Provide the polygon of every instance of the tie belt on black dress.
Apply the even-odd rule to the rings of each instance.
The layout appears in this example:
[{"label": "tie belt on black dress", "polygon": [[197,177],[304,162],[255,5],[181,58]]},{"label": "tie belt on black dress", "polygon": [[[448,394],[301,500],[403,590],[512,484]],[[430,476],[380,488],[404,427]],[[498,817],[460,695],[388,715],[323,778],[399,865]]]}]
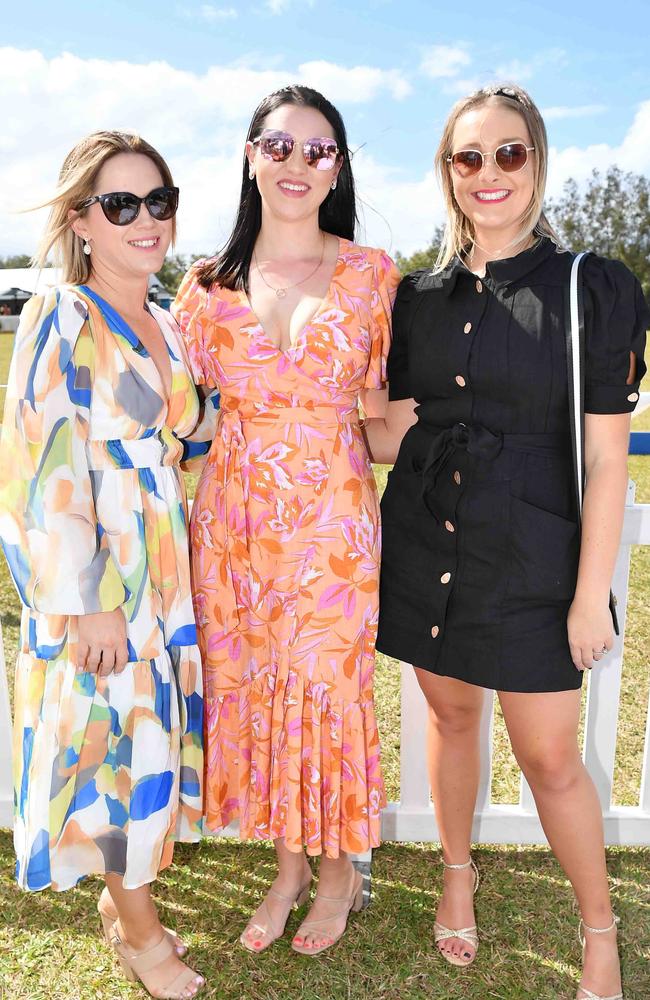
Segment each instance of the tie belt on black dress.
[{"label": "tie belt on black dress", "polygon": [[444,521],[446,514],[436,495],[436,488],[440,477],[453,456],[460,450],[465,452],[473,459],[492,461],[504,450],[561,455],[567,453],[567,436],[561,433],[515,434],[494,433],[482,425],[459,423],[443,429],[426,424],[421,424],[433,437],[421,469],[423,501],[437,521]]}]

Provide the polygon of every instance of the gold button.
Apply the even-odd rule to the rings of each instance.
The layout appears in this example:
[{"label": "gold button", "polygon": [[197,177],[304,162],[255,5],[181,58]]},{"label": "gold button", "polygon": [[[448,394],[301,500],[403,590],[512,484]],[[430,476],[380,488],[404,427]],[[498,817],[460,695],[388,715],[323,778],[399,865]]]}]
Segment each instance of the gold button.
[{"label": "gold button", "polygon": [[455,528],[453,524],[448,520],[446,521],[445,522],[445,526],[446,530],[450,532],[454,532]]},{"label": "gold button", "polygon": [[453,475],[454,482],[458,485],[460,485],[461,481],[461,475],[460,471],[456,470]]},{"label": "gold button", "polygon": [[439,633],[439,627],[437,626],[433,626],[431,630],[431,634],[433,638],[437,637]]},{"label": "gold button", "polygon": [[442,584],[447,584],[450,582],[451,578],[451,574],[450,572],[446,572],[441,576],[440,580]]},{"label": "gold button", "polygon": [[483,287],[482,282],[478,279],[476,282],[476,289],[478,293],[482,293]]},{"label": "gold button", "polygon": [[464,327],[464,332],[465,334],[469,334],[472,330],[472,326],[471,322],[467,322]]},{"label": "gold button", "polygon": [[466,382],[465,378],[461,375],[457,375],[455,378],[456,383],[461,387],[465,387],[466,383]]},{"label": "gold button", "polygon": [[630,394],[627,397],[628,401],[635,402],[639,399],[639,393],[635,392]]}]

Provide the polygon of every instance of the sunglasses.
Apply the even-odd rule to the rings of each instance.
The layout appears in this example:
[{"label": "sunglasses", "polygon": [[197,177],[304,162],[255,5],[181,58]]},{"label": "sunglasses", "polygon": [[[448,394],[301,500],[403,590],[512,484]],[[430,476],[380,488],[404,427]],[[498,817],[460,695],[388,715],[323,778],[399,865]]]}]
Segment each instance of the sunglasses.
[{"label": "sunglasses", "polygon": [[451,163],[455,172],[462,177],[467,177],[480,173],[487,157],[492,156],[499,169],[506,173],[513,173],[522,169],[528,161],[528,153],[534,151],[535,147],[527,147],[524,143],[516,142],[502,144],[495,149],[493,153],[484,153],[479,150],[471,149],[463,149],[447,157],[447,162]]},{"label": "sunglasses", "polygon": [[[327,137],[315,137],[305,140],[302,144],[302,150],[305,161],[309,167],[313,167],[318,170],[330,170],[335,167],[339,154],[339,149],[335,140]],[[259,146],[262,157],[277,162],[284,162],[290,157],[294,149],[296,142],[295,138],[287,132],[272,130],[264,130],[261,135],[252,142],[252,146]]]},{"label": "sunglasses", "polygon": [[179,191],[178,187],[158,187],[142,198],[128,192],[114,192],[88,198],[79,207],[77,211],[81,212],[95,203],[99,203],[107,220],[115,226],[125,226],[131,223],[138,217],[142,203],[146,205],[148,211],[152,218],[159,221],[165,221],[171,219],[176,213],[178,207]]}]

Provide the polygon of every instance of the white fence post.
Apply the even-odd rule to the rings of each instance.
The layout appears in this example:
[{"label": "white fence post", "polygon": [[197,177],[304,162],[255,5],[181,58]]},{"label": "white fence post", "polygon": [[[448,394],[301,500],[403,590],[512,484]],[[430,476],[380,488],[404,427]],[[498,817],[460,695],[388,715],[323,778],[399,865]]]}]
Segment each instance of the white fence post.
[{"label": "white fence post", "polygon": [[[606,843],[622,845],[650,846],[650,707],[646,729],[643,770],[638,805],[627,807],[611,806],[611,787],[614,770],[631,545],[650,545],[650,505],[633,504],[634,492],[631,484],[626,508],[622,538],[614,578],[621,632],[606,662],[591,674],[585,722],[584,759],[595,781],[603,808]],[[388,805],[383,814],[382,831],[385,840],[436,842],[438,834],[434,811],[430,801],[427,765],[427,708],[413,669],[402,665],[401,762],[401,800]],[[528,786],[522,777],[518,804],[498,805],[491,802],[493,695],[487,691],[481,725],[483,754],[478,801],[472,836],[476,842],[504,844],[542,844],[546,842]],[[11,763],[11,732],[8,690],[0,625],[0,826],[11,826],[13,806]]]}]

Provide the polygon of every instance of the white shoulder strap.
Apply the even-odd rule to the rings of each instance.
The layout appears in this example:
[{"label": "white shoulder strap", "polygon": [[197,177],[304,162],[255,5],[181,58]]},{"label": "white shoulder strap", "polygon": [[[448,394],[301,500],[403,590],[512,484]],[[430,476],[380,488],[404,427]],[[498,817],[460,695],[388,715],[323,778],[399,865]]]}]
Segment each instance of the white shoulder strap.
[{"label": "white shoulder strap", "polygon": [[573,415],[572,426],[574,431],[578,497],[579,506],[581,510],[583,499],[583,485],[584,453],[582,429],[582,420],[583,406],[582,391],[580,333],[580,324],[578,298],[578,284],[580,264],[581,259],[587,255],[584,251],[575,255],[572,265],[570,279],[570,311],[572,376],[573,380],[572,391],[570,395],[573,407]]}]

